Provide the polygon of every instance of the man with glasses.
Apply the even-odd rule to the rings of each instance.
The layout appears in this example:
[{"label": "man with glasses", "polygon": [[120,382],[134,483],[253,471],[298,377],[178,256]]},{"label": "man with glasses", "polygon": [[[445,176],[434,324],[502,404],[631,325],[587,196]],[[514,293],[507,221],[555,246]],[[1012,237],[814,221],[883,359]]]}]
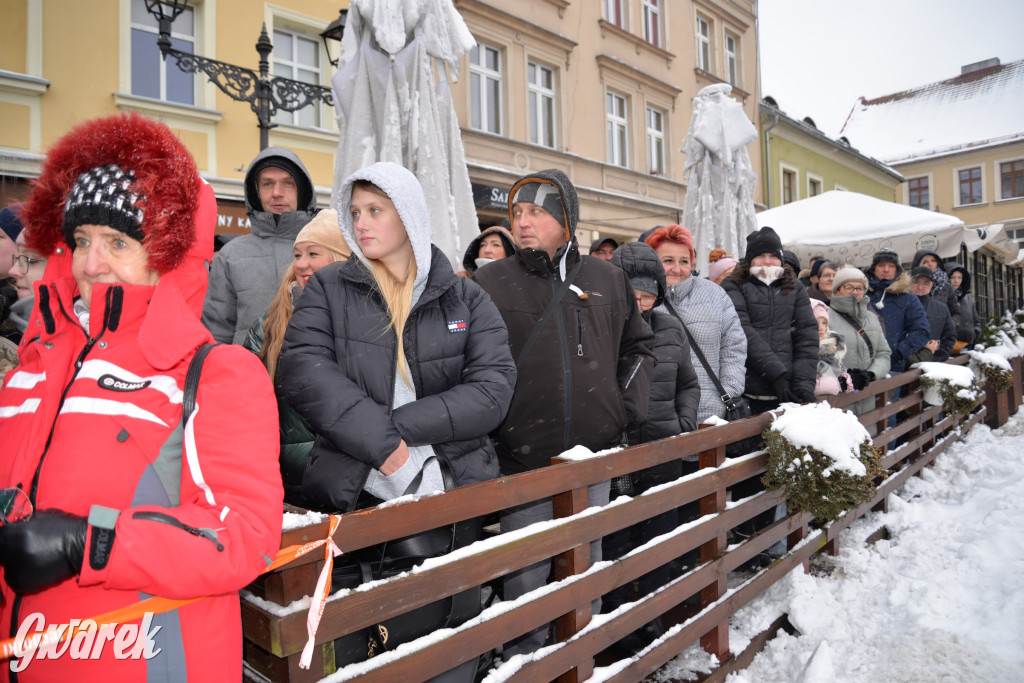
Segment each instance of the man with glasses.
[{"label": "man with glasses", "polygon": [[[26,328],[28,315],[32,306],[30,285],[28,292],[23,292],[24,274],[19,266],[24,263],[27,271],[29,267],[29,258],[20,254],[24,240],[24,233],[19,217],[21,205],[13,205],[0,209],[0,383],[7,372],[18,363],[17,347]],[[28,296],[27,304],[21,301]]]}]

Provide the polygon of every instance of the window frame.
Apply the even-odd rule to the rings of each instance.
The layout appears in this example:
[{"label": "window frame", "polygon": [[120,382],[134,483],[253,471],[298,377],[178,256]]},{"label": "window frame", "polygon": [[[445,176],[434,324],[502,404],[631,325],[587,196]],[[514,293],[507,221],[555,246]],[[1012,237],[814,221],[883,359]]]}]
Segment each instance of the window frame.
[{"label": "window frame", "polygon": [[[906,178],[906,202],[908,206],[927,210],[931,210],[932,204],[932,181],[930,173],[918,176],[910,177]],[[920,188],[913,187],[914,182],[924,181],[925,185],[924,190],[926,197],[925,205],[921,206],[919,201],[916,205],[914,201],[914,193],[920,193]]]},{"label": "window frame", "polygon": [[[528,112],[529,120],[529,138],[531,143],[555,150],[558,143],[557,68],[530,58],[527,63]],[[546,102],[550,109],[550,124],[543,125],[544,117],[541,116],[540,105]],[[550,74],[551,88],[546,87],[531,76],[531,72],[535,73],[539,79],[546,72]]]},{"label": "window frame", "polygon": [[[695,28],[697,53],[696,58],[697,68],[709,73],[713,73],[713,64],[714,58],[712,42],[713,30],[713,21],[704,15],[698,13],[696,16],[696,23]],[[706,33],[701,31],[702,24],[706,29]],[[702,58],[706,50],[706,60]]]},{"label": "window frame", "polygon": [[[952,170],[954,208],[976,206],[980,206],[986,204],[985,184],[986,180],[985,173],[985,163],[978,162],[973,164],[965,165],[957,167]],[[979,172],[977,180],[972,179],[969,181],[972,186],[976,181],[979,187],[980,195],[979,201],[962,202],[962,182],[960,176],[962,172],[976,170]]]},{"label": "window frame", "polygon": [[658,47],[662,47],[663,43],[664,23],[661,14],[661,7],[660,0],[641,0],[641,4],[643,27],[643,37],[649,43]]},{"label": "window frame", "polygon": [[628,30],[628,0],[604,0],[603,4],[603,8],[605,19],[608,23],[624,30]]},{"label": "window frame", "polygon": [[[997,201],[1011,201],[1024,199],[1024,157],[1018,157],[1014,158],[1000,159],[994,162],[994,168],[997,175],[998,181]],[[1010,178],[1016,177],[1020,179],[1022,193],[1017,195],[1004,196],[1003,191],[1003,185],[1004,177],[1003,166],[1009,164],[1020,164],[1022,168],[1018,171],[1012,171]]]},{"label": "window frame", "polygon": [[[779,194],[780,206],[799,200],[799,168],[782,162],[779,163],[779,177],[780,181],[779,188]],[[791,176],[792,180],[790,187],[790,199],[786,201],[786,182],[787,176]]]},{"label": "window frame", "polygon": [[[724,30],[724,38],[723,42],[725,55],[725,80],[732,85],[736,87],[740,87],[740,52],[739,48],[740,42],[738,35],[728,30]],[[733,49],[730,51],[730,40],[733,44]]]},{"label": "window frame", "polygon": [[[272,61],[271,68],[273,76],[279,76],[314,85],[322,85],[324,77],[324,56],[322,52],[322,42],[315,37],[289,25],[275,25],[272,30],[272,39],[274,49],[271,55]],[[320,102],[315,102],[311,105],[292,112],[279,110],[274,117],[275,123],[303,128],[324,129],[324,113]],[[298,46],[302,40],[312,44],[317,63],[316,68],[297,62]],[[291,40],[292,52],[289,58],[282,59],[280,41],[277,36],[280,34],[288,34]],[[298,77],[298,70],[312,71],[315,75],[314,80],[308,81]],[[300,119],[308,109],[312,109],[313,119],[311,124]],[[280,73],[278,70],[281,65],[287,67],[291,73]]]},{"label": "window frame", "polygon": [[[824,181],[822,176],[808,172],[806,174],[806,197],[809,198],[816,196],[818,196],[824,192]],[[817,193],[812,193],[812,183],[816,183],[818,191]]]},{"label": "window frame", "polygon": [[[648,173],[664,177],[668,174],[668,156],[666,152],[666,142],[668,135],[666,129],[668,118],[667,112],[661,108],[648,103],[645,107],[645,132],[647,145],[648,165]],[[660,127],[652,128],[652,114],[656,114],[660,121]]]},{"label": "window frame", "polygon": [[[130,0],[128,4],[128,18],[129,32],[128,41],[129,67],[128,92],[137,97],[149,97],[168,104],[189,107],[198,107],[201,99],[200,81],[195,74],[188,74],[180,70],[174,60],[164,59],[157,45],[160,28],[143,24],[136,23],[133,17],[135,2],[142,3],[144,0]],[[159,66],[159,93],[156,98],[140,93],[136,93],[134,87],[134,78],[136,74],[133,57],[135,30],[151,35],[153,39],[153,45]],[[174,29],[183,24],[178,20],[171,25],[172,47],[199,55],[201,8],[190,2],[185,9],[191,13],[192,25],[192,34],[188,35]],[[187,102],[174,99],[168,99],[167,94],[168,71],[191,80],[191,101]],[[182,45],[177,41],[186,41],[191,43],[191,47]],[[142,5],[147,17],[152,18]]]},{"label": "window frame", "polygon": [[[470,128],[477,131],[497,135],[503,135],[505,126],[504,115],[504,53],[501,47],[479,40],[469,54],[469,66]],[[497,83],[496,112],[492,113],[487,103],[486,90],[482,89],[483,84]],[[486,54],[489,50],[496,55],[497,70],[486,66],[486,60],[474,62],[474,51],[479,55]],[[479,125],[474,120],[475,108],[479,106]],[[494,131],[489,127],[493,117]]]},{"label": "window frame", "polygon": [[[605,91],[606,109],[606,131],[608,164],[623,168],[629,168],[629,138],[630,132],[629,119],[630,96],[607,87]],[[615,101],[622,101],[622,117],[612,111]],[[621,146],[616,142],[621,142]]]}]

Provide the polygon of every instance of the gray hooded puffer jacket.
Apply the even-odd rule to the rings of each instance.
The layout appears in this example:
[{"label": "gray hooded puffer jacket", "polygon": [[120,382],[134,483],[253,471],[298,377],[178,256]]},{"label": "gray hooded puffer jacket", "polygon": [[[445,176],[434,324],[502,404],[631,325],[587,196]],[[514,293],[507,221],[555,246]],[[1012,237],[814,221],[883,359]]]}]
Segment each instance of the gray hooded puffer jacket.
[{"label": "gray hooded puffer jacket", "polygon": [[[303,480],[302,496],[318,510],[352,510],[372,471],[379,469],[403,438],[411,450],[424,446],[450,465],[458,486],[493,478],[499,472],[495,450],[487,435],[501,423],[511,401],[516,373],[509,349],[506,326],[490,298],[474,281],[456,276],[444,255],[430,243],[429,218],[421,186],[412,173],[395,164],[382,162],[355,172],[340,189],[337,199],[342,232],[356,257],[321,269],[308,281],[287,330],[279,363],[278,392],[308,422],[317,436]],[[396,367],[397,340],[385,305],[354,234],[349,208],[354,179],[367,179],[388,193],[410,237],[417,269],[412,310],[403,330],[404,349],[416,395],[411,400],[396,406],[396,383],[403,382]]]},{"label": "gray hooded puffer jacket", "polygon": [[911,270],[920,265],[924,256],[929,255],[933,256],[939,264],[933,275],[934,284],[933,289],[929,296],[933,299],[937,300],[946,305],[952,317],[955,324],[959,324],[961,314],[959,300],[948,278],[942,259],[937,252],[931,250],[923,249],[916,252],[912,262]]},{"label": "gray hooded puffer jacket", "polygon": [[647,420],[639,425],[631,425],[627,430],[627,442],[632,445],[669,437],[695,429],[701,392],[695,371],[691,364],[689,344],[681,323],[676,317],[662,309],[656,310],[664,301],[666,289],[665,272],[656,252],[648,245],[638,242],[629,242],[621,245],[613,254],[611,263],[624,271],[629,278],[647,278],[656,281],[658,291],[655,306],[641,314],[654,331],[654,351],[657,363],[653,371]]},{"label": "gray hooded puffer jacket", "polygon": [[948,277],[959,271],[962,276],[962,282],[959,288],[954,289],[960,308],[960,320],[955,320],[957,336],[957,340],[973,344],[981,334],[982,328],[982,320],[976,308],[971,289],[971,279],[970,274],[965,267],[956,262],[947,262],[943,266]]},{"label": "gray hooded puffer jacket", "polygon": [[[251,164],[244,180],[246,205],[252,232],[229,241],[216,256],[211,265],[208,290],[201,320],[218,342],[242,344],[252,323],[262,315],[269,306],[293,257],[293,244],[298,232],[316,215],[316,194],[309,174],[299,158],[290,150],[280,147],[269,147],[261,152]],[[276,166],[292,173],[298,188],[298,210],[277,215],[262,210],[256,182],[259,171],[269,166]]]}]

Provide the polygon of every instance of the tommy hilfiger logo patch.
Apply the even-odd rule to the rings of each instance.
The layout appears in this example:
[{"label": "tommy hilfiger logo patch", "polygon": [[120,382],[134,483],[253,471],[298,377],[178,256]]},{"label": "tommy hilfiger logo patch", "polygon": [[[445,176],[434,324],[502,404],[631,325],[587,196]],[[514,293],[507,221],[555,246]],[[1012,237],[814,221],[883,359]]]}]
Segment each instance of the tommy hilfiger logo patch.
[{"label": "tommy hilfiger logo patch", "polygon": [[106,389],[121,392],[131,392],[140,390],[147,387],[152,383],[149,380],[137,382],[131,382],[121,379],[109,374],[104,374],[98,380],[99,386]]},{"label": "tommy hilfiger logo patch", "polygon": [[448,321],[447,326],[450,333],[466,332],[467,328],[467,324],[464,320],[460,320]]}]

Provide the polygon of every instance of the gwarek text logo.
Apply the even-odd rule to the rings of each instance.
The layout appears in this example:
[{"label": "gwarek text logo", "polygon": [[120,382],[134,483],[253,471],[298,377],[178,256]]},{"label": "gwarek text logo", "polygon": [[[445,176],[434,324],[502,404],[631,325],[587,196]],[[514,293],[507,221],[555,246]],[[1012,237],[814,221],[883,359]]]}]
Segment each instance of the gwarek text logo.
[{"label": "gwarek text logo", "polygon": [[92,619],[72,619],[69,624],[52,624],[46,627],[44,615],[38,612],[30,615],[20,625],[14,645],[14,658],[9,665],[12,672],[22,672],[35,659],[46,659],[55,660],[66,656],[74,660],[99,659],[106,648],[111,648],[116,660],[151,659],[163,650],[154,646],[154,637],[163,626],[151,627],[153,612],[146,612],[141,623],[99,625]]}]

